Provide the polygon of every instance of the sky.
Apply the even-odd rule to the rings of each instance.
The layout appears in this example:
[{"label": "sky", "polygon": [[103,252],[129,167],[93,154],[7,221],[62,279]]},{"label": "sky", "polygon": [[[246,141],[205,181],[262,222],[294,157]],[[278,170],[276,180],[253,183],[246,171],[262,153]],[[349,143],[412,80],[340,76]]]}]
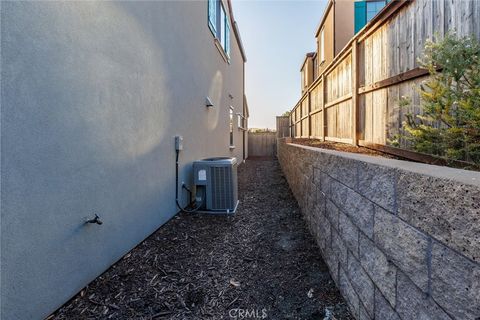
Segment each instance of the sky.
[{"label": "sky", "polygon": [[250,113],[249,128],[275,128],[276,116],[280,115],[286,111],[291,110],[301,96],[300,81],[300,67],[307,52],[316,51],[315,33],[323,13],[327,0],[307,1],[271,1],[249,0],[233,0],[232,6],[235,19],[238,25],[247,58],[246,69],[246,94]]}]

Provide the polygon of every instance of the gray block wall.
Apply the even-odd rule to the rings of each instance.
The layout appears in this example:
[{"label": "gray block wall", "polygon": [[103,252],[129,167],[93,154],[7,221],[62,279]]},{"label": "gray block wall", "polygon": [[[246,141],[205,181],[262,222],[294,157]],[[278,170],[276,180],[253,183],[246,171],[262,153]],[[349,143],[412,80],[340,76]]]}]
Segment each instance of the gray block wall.
[{"label": "gray block wall", "polygon": [[305,219],[321,250],[321,254],[329,267],[331,275],[348,303],[353,314],[358,319],[443,319],[474,320],[480,318],[480,173],[449,168],[314,148],[287,143],[288,139],[279,139],[277,153],[283,171],[304,215]]},{"label": "gray block wall", "polygon": [[[1,314],[0,319],[43,319],[178,212],[175,202],[175,162],[174,135],[184,136],[184,149],[180,156],[180,180],[192,185],[191,166],[194,160],[215,156],[235,156],[242,159],[242,131],[237,128],[234,120],[234,151],[229,148],[229,107],[234,106],[234,113],[242,113],[244,101],[243,59],[231,28],[231,58],[229,63],[221,56],[208,25],[206,1],[50,1],[1,1]],[[96,214],[102,218],[103,225],[84,225],[85,220]],[[205,96],[210,97],[215,107],[206,109]],[[184,191],[181,201],[185,205],[188,197]]]}]

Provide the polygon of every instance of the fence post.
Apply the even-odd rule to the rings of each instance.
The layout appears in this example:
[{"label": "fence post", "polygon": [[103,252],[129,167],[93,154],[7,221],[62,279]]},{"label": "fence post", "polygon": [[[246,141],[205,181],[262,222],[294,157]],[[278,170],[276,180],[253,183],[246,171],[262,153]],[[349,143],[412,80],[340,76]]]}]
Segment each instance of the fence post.
[{"label": "fence post", "polygon": [[326,78],[324,74],[322,74],[322,99],[322,110],[323,126],[322,133],[323,131],[322,137],[322,141],[325,141],[326,136],[327,132],[327,121],[326,110],[325,106],[326,102]]},{"label": "fence post", "polygon": [[310,113],[311,107],[311,93],[309,89],[307,96],[307,102],[308,100],[307,107],[307,116],[308,114],[307,121],[307,134],[308,138],[311,138],[311,117]]},{"label": "fence post", "polygon": [[356,39],[352,43],[352,49],[351,56],[352,62],[351,66],[352,94],[352,104],[351,121],[352,129],[351,133],[352,139],[352,144],[357,147],[358,143],[358,135],[357,130],[359,106],[358,91],[359,82],[358,71],[359,64],[358,63],[358,43]]},{"label": "fence post", "polygon": [[295,136],[294,128],[295,130],[294,123],[294,112],[291,112],[290,115],[289,120],[290,136],[290,137],[294,138]]},{"label": "fence post", "polygon": [[290,114],[290,119],[291,133],[291,137],[294,138],[295,138],[296,133],[295,122],[296,118],[295,117],[295,108],[293,108],[291,113]]}]

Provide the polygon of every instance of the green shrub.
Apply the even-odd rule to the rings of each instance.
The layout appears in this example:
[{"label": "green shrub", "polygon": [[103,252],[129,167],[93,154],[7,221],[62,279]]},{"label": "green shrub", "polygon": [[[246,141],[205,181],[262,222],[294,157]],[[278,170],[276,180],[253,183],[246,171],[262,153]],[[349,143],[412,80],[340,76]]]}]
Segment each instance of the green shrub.
[{"label": "green shrub", "polygon": [[[409,145],[416,151],[442,156],[451,159],[480,163],[480,45],[477,39],[470,37],[459,38],[450,33],[440,40],[435,42],[431,41],[426,42],[424,55],[419,61],[421,67],[426,68],[430,74],[429,78],[421,84],[419,89],[422,113],[421,115],[407,114],[403,126],[405,132],[401,137],[407,140]],[[402,98],[400,102],[400,107],[410,105],[410,99]]]}]

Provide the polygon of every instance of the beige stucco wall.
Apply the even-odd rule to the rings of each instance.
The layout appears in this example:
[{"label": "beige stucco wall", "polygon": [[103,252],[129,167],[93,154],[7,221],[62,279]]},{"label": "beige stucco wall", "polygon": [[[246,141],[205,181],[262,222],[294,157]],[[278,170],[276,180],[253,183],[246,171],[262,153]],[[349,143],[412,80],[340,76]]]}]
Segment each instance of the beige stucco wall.
[{"label": "beige stucco wall", "polygon": [[[320,26],[318,35],[317,36],[317,49],[318,65],[319,75],[321,74],[334,58],[334,17],[333,6],[331,6],[329,10],[325,13],[325,18],[322,25]],[[325,61],[322,63],[320,60],[320,45],[319,41],[322,27],[324,27],[325,55]]]},{"label": "beige stucco wall", "polygon": [[354,0],[342,0],[335,2],[335,23],[335,55],[339,53],[352,38],[354,34]]},{"label": "beige stucco wall", "polygon": [[307,56],[302,67],[301,72],[303,74],[302,78],[305,82],[301,84],[302,86],[302,93],[311,85],[314,79],[313,80],[314,66],[313,61],[313,57]]},{"label": "beige stucco wall", "polygon": [[[214,156],[242,156],[241,133],[234,118],[235,150],[229,150],[229,106],[233,106],[235,112],[241,112],[243,105],[243,60],[232,29],[231,38],[231,63],[226,63],[219,53],[207,24],[207,2],[158,1],[148,2],[1,2],[1,182],[1,319],[41,319],[57,308],[175,214],[175,162],[174,135],[183,135],[185,148],[180,155],[180,180],[191,185],[191,164],[193,160]],[[104,225],[85,225],[84,221],[98,213]],[[215,108],[205,108],[205,96],[210,96]],[[181,201],[184,205],[187,200],[184,193]]]},{"label": "beige stucco wall", "polygon": [[[317,30],[317,36],[316,34],[317,44],[318,74],[319,76],[331,62],[336,55],[341,51],[354,35],[354,0],[331,0],[327,6],[327,10],[322,17],[321,23]],[[325,54],[325,60],[322,64],[320,60],[320,32],[322,28],[324,28]]]}]

